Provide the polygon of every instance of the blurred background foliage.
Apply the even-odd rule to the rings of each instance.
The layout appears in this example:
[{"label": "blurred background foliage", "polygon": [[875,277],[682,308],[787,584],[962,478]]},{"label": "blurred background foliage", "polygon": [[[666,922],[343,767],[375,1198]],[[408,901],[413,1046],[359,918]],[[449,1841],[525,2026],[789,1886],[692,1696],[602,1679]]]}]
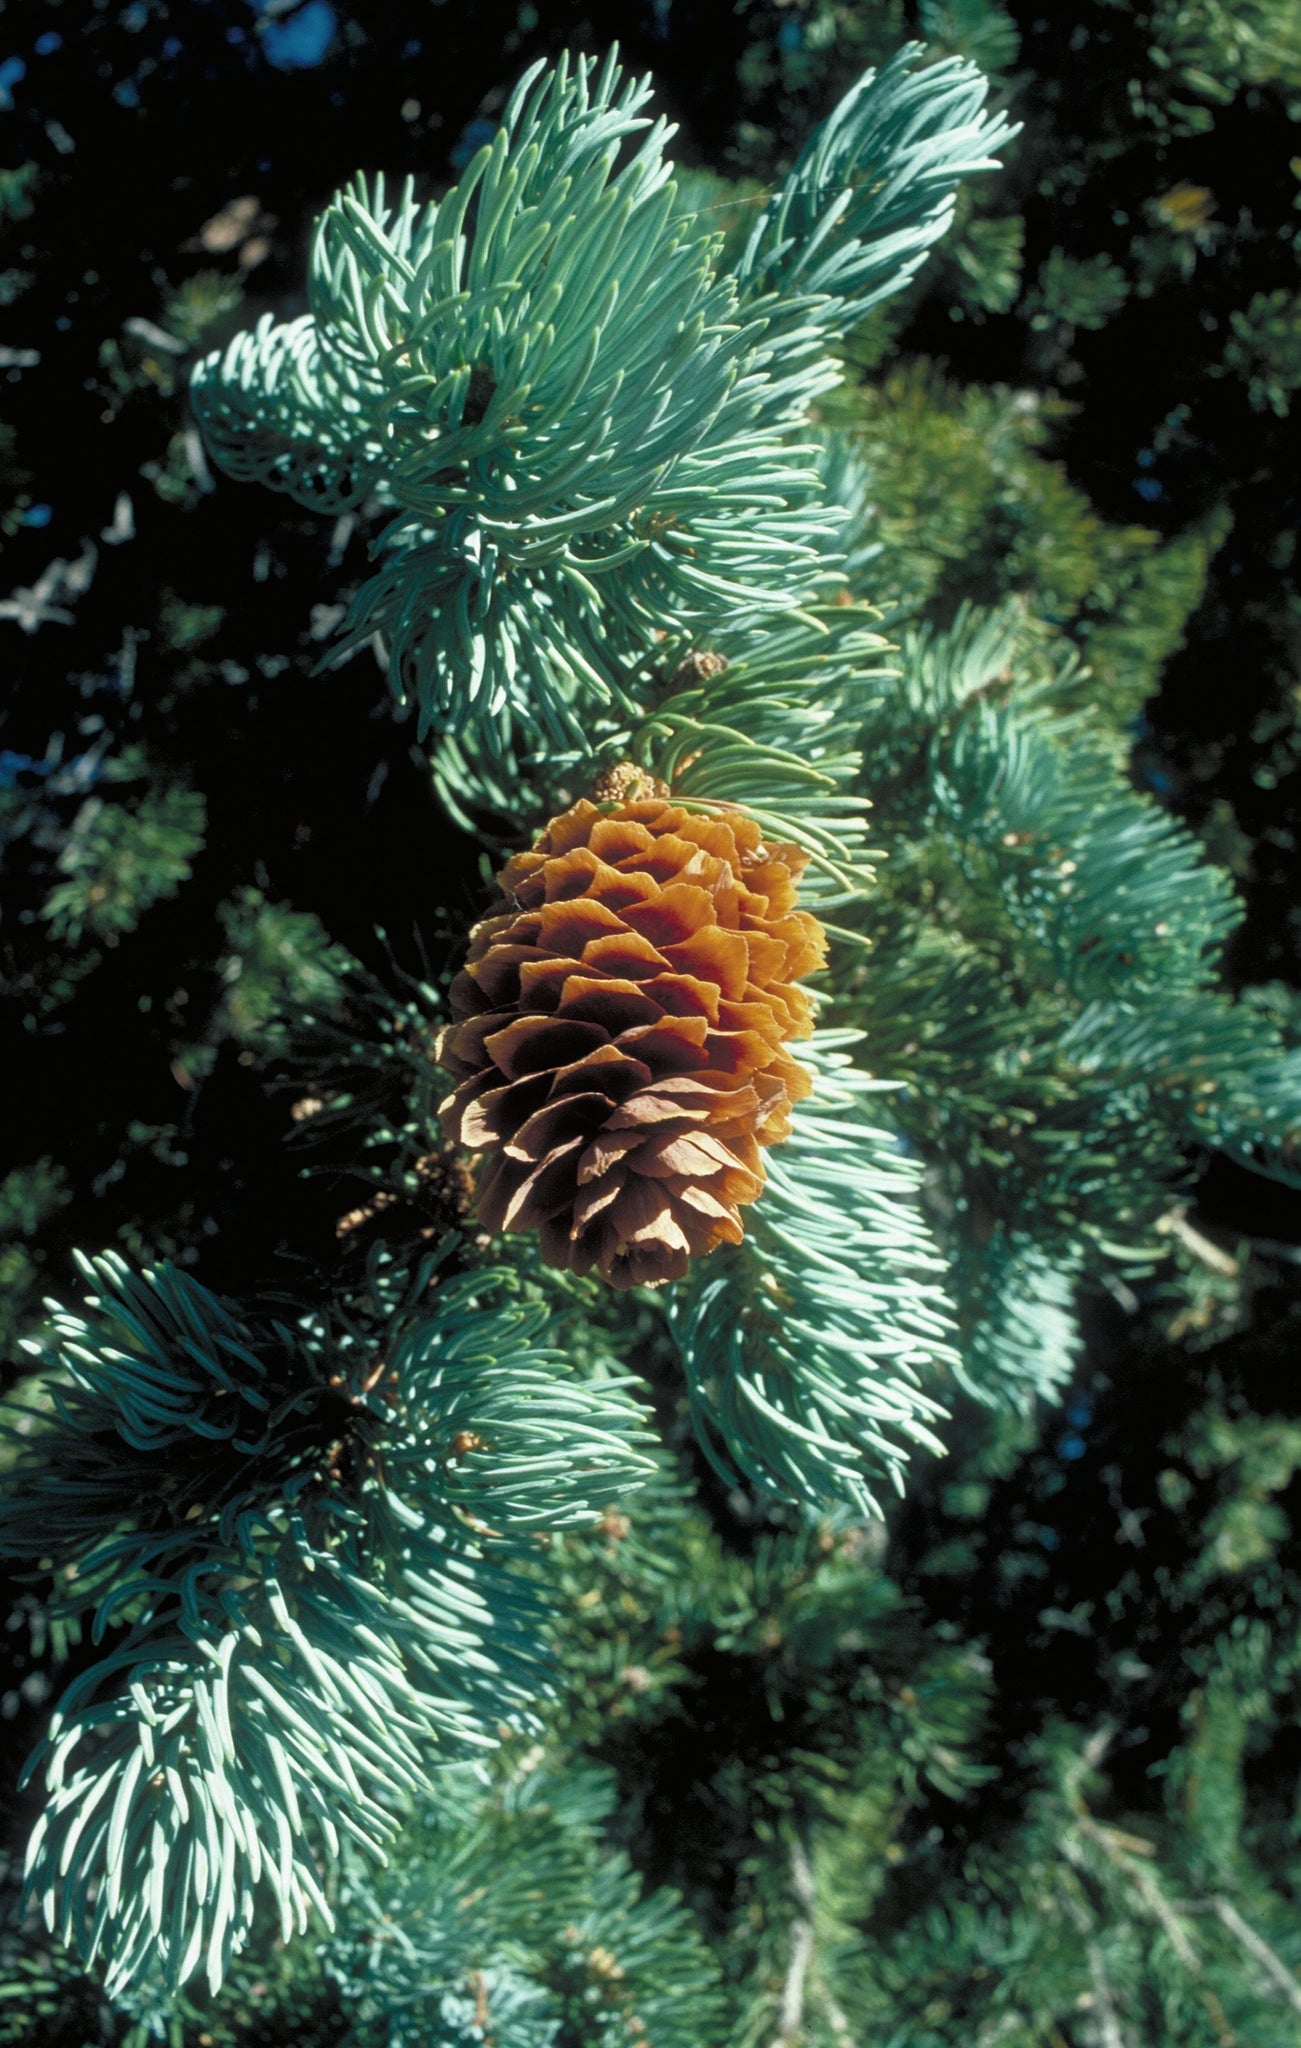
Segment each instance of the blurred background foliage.
[{"label": "blurred background foliage", "polygon": [[[847,342],[850,378],[833,403],[867,464],[855,580],[898,631],[950,626],[964,603],[1009,604],[1075,643],[1113,746],[1231,870],[1246,908],[1229,969],[1286,1023],[1298,1021],[1301,572],[1296,556],[1301,390],[1301,34],[1293,0],[1039,0],[608,0],[608,4],[326,0],[12,0],[0,22],[0,625],[8,655],[0,721],[0,1035],[6,1081],[0,1185],[0,1328],[11,1364],[76,1243],[169,1259],[235,1293],[338,1272],[366,1235],[349,1124],[322,1130],[311,1177],[285,1139],[359,1079],[348,1050],[365,1004],[347,955],[392,987],[441,976],[482,893],[479,847],[438,809],[424,758],[376,688],[369,654],[324,679],[313,668],[365,569],[361,531],[213,481],[185,405],[190,362],[261,312],[295,312],[311,218],[357,166],[445,185],[484,138],[525,62],[616,38],[679,124],[685,200],[739,238],[766,186],[858,73],[912,35],[978,62],[1021,129],[1001,175],[980,180],[937,259]],[[657,1968],[686,1970],[703,2041],[910,2048],[1270,2048],[1300,2040],[1301,1434],[1295,1387],[1301,1197],[1220,1160],[1168,1220],[1169,1258],[1153,1279],[1085,1302],[1085,1348],[1064,1410],[1011,1418],[964,1407],[886,1530],[799,1530],[699,1466],[648,1325],[641,1357],[683,1469],[588,1536],[557,1540],[565,1678],[551,1741],[592,1764],[591,1797],[566,1794],[528,1852],[594,1902],[587,1932],[557,1917],[503,1962],[489,1914],[467,1936],[433,1873],[451,1835],[500,1825],[466,1793],[367,1909],[442,1928],[413,1987],[425,2031],[376,2033],[364,1956],[340,1950],[251,1953],[217,2004],[169,2022],[172,2044],[481,2040],[491,1974],[520,2043],[670,2045],[617,1987],[635,1880],[676,1886],[692,1919],[648,1935]],[[62,2048],[154,2037],[150,2015],[113,2015],[68,1962],[13,1917],[0,1946],[0,2038]],[[15,1584],[0,1699],[0,1767],[12,1785],[49,1695],[50,1631]],[[507,1755],[498,1784],[532,1783],[537,1760]],[[721,1994],[693,1943],[725,1960]]]}]

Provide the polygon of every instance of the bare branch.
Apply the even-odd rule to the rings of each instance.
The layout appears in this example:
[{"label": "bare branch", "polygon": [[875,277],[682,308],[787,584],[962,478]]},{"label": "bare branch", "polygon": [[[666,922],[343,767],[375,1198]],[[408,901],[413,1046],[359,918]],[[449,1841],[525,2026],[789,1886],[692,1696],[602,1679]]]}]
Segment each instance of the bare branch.
[{"label": "bare branch", "polygon": [[1099,2048],[1127,2048],[1120,2028],[1100,1946],[1095,1942],[1089,1942],[1088,1955],[1093,1991],[1093,2008],[1098,2024]]},{"label": "bare branch", "polygon": [[1301,1985],[1272,1948],[1248,1925],[1228,1899],[1217,1895],[1212,1902],[1212,1907],[1224,1925],[1240,1944],[1258,1963],[1295,2011],[1301,2012]]},{"label": "bare branch", "polygon": [[812,1870],[804,1845],[797,1837],[791,1848],[791,1884],[800,1912],[792,1923],[790,1960],[783,1988],[777,2031],[770,2048],[793,2048],[802,2031],[807,1974],[813,1953],[814,1931],[811,1917],[815,1894]]}]

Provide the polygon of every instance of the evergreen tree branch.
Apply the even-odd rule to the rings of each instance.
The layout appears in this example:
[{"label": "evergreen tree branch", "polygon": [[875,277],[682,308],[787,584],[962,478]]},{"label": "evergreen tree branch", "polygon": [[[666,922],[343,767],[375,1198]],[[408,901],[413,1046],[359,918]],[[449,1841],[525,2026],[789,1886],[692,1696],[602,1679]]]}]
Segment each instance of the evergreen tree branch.
[{"label": "evergreen tree branch", "polygon": [[1211,1901],[1211,1908],[1237,1942],[1261,1967],[1269,1979],[1296,2013],[1301,2013],[1301,1984],[1269,1945],[1243,1918],[1231,1901],[1221,1894]]},{"label": "evergreen tree branch", "polygon": [[[838,378],[807,306],[840,327],[908,277],[948,219],[954,187],[1008,131],[975,117],[985,84],[971,68],[944,64],[912,74],[915,49],[853,93],[759,226],[737,280],[716,275],[717,240],[674,214],[663,149],[668,132],[639,114],[650,87],[583,58],[523,77],[496,133],[440,205],[417,207],[409,185],[391,206],[381,181],[341,192],[319,222],[312,258],[312,313],[282,329],[265,323],[196,367],[191,392],[213,454],[224,467],[338,512],[373,490],[396,515],[375,544],[376,571],[355,601],[336,660],[381,635],[394,692],[417,705],[421,732],[449,733],[499,761],[536,729],[553,748],[581,746],[594,715],[618,723],[646,705],[654,638],[761,627],[814,601],[827,582],[842,516],[822,499],[815,447],[792,445],[814,399]],[[639,146],[618,171],[619,143],[637,134]]]},{"label": "evergreen tree branch", "polygon": [[998,166],[993,154],[1017,132],[1003,120],[983,112],[988,82],[975,66],[955,59],[918,67],[924,46],[904,45],[879,72],[868,71],[815,134],[756,224],[736,270],[744,292],[778,294],[785,318],[824,321],[842,335],[884,298],[903,288],[952,221],[955,189],[961,179]]},{"label": "evergreen tree branch", "polygon": [[791,1888],[799,1911],[791,1923],[790,1958],[780,2000],[777,2031],[773,2038],[772,2048],[789,2048],[800,2040],[803,2031],[806,1981],[813,1958],[815,1933],[812,1915],[815,1903],[813,1872],[803,1844],[797,1835],[792,1839],[790,1861]]},{"label": "evergreen tree branch", "polygon": [[637,1444],[638,1422],[620,1387],[569,1384],[560,1354],[543,1347],[544,1316],[511,1302],[506,1274],[440,1278],[431,1306],[398,1318],[375,1347],[354,1342],[323,1351],[311,1328],[253,1324],[190,1280],[164,1269],[138,1278],[109,1256],[84,1269],[98,1288],[86,1316],[60,1314],[57,1326],[66,1385],[55,1384],[53,1418],[14,1429],[16,1486],[4,1501],[0,1548],[54,1577],[61,1613],[90,1616],[96,1642],[113,1630],[112,1647],[68,1687],[30,1770],[43,1766],[50,1799],[28,1849],[28,1882],[52,1926],[90,1961],[103,1957],[110,1996],[151,1970],[176,1987],[202,1963],[214,1989],[250,1930],[259,1883],[274,1894],[285,1935],[329,1908],[317,1868],[318,1844],[332,1857],[345,1838],[378,1855],[398,1827],[398,1804],[421,1787],[429,1760],[492,1746],[501,1723],[527,1721],[546,1676],[541,1640],[547,1606],[518,1568],[530,1532],[581,1525],[649,1468]]},{"label": "evergreen tree branch", "polygon": [[942,1385],[951,1367],[945,1301],[932,1279],[941,1268],[916,1205],[917,1173],[869,1118],[867,1098],[883,1088],[854,1069],[845,1050],[855,1034],[817,1033],[806,1055],[818,1078],[815,1094],[795,1109],[793,1136],[769,1163],[769,1184],[744,1247],[717,1255],[675,1291],[667,1312],[685,1369],[696,1432],[711,1462],[733,1484],[739,1471],[754,1484],[820,1512],[841,1502],[869,1515],[881,1513],[872,1486],[882,1478],[898,1491],[911,1446],[942,1449],[933,1427],[945,1410],[929,1387]]}]

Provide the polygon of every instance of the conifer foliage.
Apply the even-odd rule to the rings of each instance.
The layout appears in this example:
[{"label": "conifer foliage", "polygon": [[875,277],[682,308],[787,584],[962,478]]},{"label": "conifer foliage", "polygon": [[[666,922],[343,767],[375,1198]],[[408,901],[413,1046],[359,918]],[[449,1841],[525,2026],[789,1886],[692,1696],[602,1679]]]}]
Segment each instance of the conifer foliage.
[{"label": "conifer foliage", "polygon": [[202,1964],[214,1989],[251,1923],[259,1883],[273,1895],[284,1935],[304,1929],[311,1906],[332,1917],[314,1866],[314,1842],[381,1849],[395,1828],[390,1801],[419,1790],[426,1761],[483,1746],[503,1715],[528,1711],[536,1686],[538,1604],[506,1567],[513,1538],[591,1518],[606,1496],[638,1478],[637,1413],[619,1393],[571,1385],[559,1352],[541,1347],[542,1313],[498,1300],[491,1271],[438,1282],[431,1311],[389,1324],[380,1355],[356,1336],[332,1346],[276,1322],[257,1329],[185,1276],[165,1269],[139,1277],[110,1257],[89,1268],[89,1313],[59,1320],[68,1384],[23,1442],[4,1501],[4,1550],[52,1572],[57,1610],[112,1645],[63,1695],[42,1755],[49,1802],[29,1848],[28,1875],[51,1927],[93,1961],[103,1954],[110,1995],[144,1972],[182,1983]]},{"label": "conifer foliage", "polygon": [[[1132,789],[1086,669],[1023,605],[964,606],[936,625],[909,618],[906,575],[877,539],[866,438],[842,387],[846,339],[907,283],[1010,134],[974,65],[909,46],[853,87],[739,237],[723,236],[675,188],[649,83],[583,56],[526,71],[493,134],[437,203],[359,179],[325,209],[313,245],[307,314],[240,334],[194,368],[193,408],[218,467],[372,531],[371,564],[326,663],[373,648],[450,818],[506,853],[498,899],[462,921],[457,976],[395,1008],[336,958],[278,1024],[304,1142],[346,1139],[366,1197],[342,1218],[331,1284],[237,1304],[166,1264],[86,1261],[87,1305],[54,1312],[31,1397],[10,1409],[0,1541],[77,1657],[32,1767],[47,1795],[27,1852],[28,1895],[147,2039],[189,2024],[196,1983],[243,1998],[271,1923],[289,1941],[318,1919],[315,1986],[345,2041],[399,2048],[646,2048],[799,2035],[813,1987],[820,2048],[884,2010],[907,1940],[869,1971],[817,1920],[816,1841],[772,1773],[771,1815],[745,1825],[788,1855],[786,1890],[740,1866],[733,1931],[765,1991],[737,2018],[687,1907],[600,1847],[610,1782],[548,1752],[582,1721],[582,1618],[615,1581],[627,1627],[596,1690],[612,1725],[685,1681],[673,1660],[688,1641],[728,1673],[738,1744],[752,1691],[809,1729],[802,1811],[838,1790],[865,1840],[932,1795],[965,1800],[992,1774],[974,1752],[986,1686],[981,1652],[917,1621],[910,1678],[886,1689],[884,1631],[907,1607],[887,1581],[862,1598],[866,1528],[967,1401],[1010,1428],[1071,1377],[1080,1281],[1129,1290],[1155,1269],[1192,1153],[1213,1148],[1294,1181],[1301,1072],[1268,1005],[1233,1001],[1217,981],[1233,893],[1190,836]],[[689,1415],[701,1466],[779,1529],[726,1614],[639,1544],[635,1520],[702,1568],[711,1543],[665,1474],[631,1367]],[[1064,1742],[1042,1767],[1080,1857],[1125,1850],[1089,1829]],[[957,1968],[986,1931],[1034,1947],[1017,1920],[950,1912]],[[797,1698],[785,1664],[815,1632],[836,1678]]]},{"label": "conifer foliage", "polygon": [[[266,321],[196,369],[194,404],[216,457],[237,477],[256,477],[325,509],[352,506],[373,489],[396,513],[376,544],[377,571],[358,597],[340,652],[383,634],[394,688],[419,706],[421,729],[465,733],[497,752],[518,723],[558,744],[582,742],[591,713],[645,705],[655,634],[694,638],[799,607],[826,577],[820,542],[831,531],[807,457],[790,442],[812,399],[836,378],[823,344],[882,293],[898,289],[947,222],[959,177],[987,166],[1005,128],[980,114],[981,80],[958,65],[912,79],[909,54],[865,84],[792,173],[782,204],[761,217],[737,278],[716,273],[711,236],[674,216],[664,123],[648,123],[649,79],[623,81],[613,58],[534,68],[518,85],[498,129],[439,206],[418,206],[410,189],[389,206],[382,182],[342,191],[319,222],[312,256],[312,313],[283,328]],[[890,170],[849,205],[861,166]],[[649,128],[617,173],[620,143]]]}]

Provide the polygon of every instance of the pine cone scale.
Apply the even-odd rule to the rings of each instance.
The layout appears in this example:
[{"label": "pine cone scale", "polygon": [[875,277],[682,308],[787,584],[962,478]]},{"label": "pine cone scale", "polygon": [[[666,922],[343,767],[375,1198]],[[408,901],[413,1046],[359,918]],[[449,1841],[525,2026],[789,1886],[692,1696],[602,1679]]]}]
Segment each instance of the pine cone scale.
[{"label": "pine cone scale", "polygon": [[557,1066],[575,1061],[609,1042],[609,1034],[601,1024],[584,1020],[560,1019],[544,1014],[519,1017],[485,1039],[484,1046],[496,1067],[509,1079],[514,1080],[545,1071],[553,1071]]},{"label": "pine cone scale", "polygon": [[669,964],[649,940],[628,928],[616,935],[598,941],[586,950],[585,963],[590,968],[599,967],[612,974],[634,980],[645,979],[662,971],[670,971]]},{"label": "pine cone scale", "polygon": [[605,937],[623,935],[627,928],[625,919],[601,900],[586,897],[544,905],[535,915],[521,920],[521,929],[526,930],[531,923],[536,929],[536,942],[552,953],[582,958],[588,945]]},{"label": "pine cone scale", "polygon": [[671,1119],[699,1121],[721,1114],[733,1119],[757,1108],[758,1098],[752,1083],[733,1089],[705,1087],[699,1074],[679,1076],[676,1081],[665,1081],[653,1091],[634,1095],[610,1116],[609,1128],[618,1128],[644,1125]]},{"label": "pine cone scale", "polygon": [[482,1183],[478,1209],[480,1220],[488,1230],[502,1231],[530,1229],[572,1205],[578,1153],[584,1142],[581,1135],[554,1149],[536,1164],[519,1163],[503,1153]]},{"label": "pine cone scale", "polygon": [[[494,1009],[517,1002],[523,976],[530,967],[536,972],[537,964],[536,948],[532,944],[516,943],[496,946],[480,960],[468,965],[465,972],[489,1006]],[[568,964],[577,972],[581,964],[575,961]]]},{"label": "pine cone scale", "polygon": [[663,947],[666,963],[677,974],[717,986],[723,999],[742,1000],[750,981],[750,960],[745,938],[741,933],[727,932],[715,925],[698,930],[690,939]]},{"label": "pine cone scale", "polygon": [[579,1189],[588,1186],[594,1181],[609,1174],[630,1152],[634,1152],[642,1143],[643,1135],[639,1129],[626,1127],[618,1130],[607,1127],[586,1149],[579,1163],[577,1178]]},{"label": "pine cone scale", "polygon": [[608,1097],[593,1092],[568,1094],[546,1104],[527,1119],[503,1148],[508,1157],[538,1163],[558,1146],[577,1136],[588,1140],[608,1119],[612,1106]]},{"label": "pine cone scale", "polygon": [[538,1106],[548,1093],[548,1076],[531,1077],[529,1082],[483,1090],[483,1077],[474,1076],[457,1090],[444,1106],[444,1122],[450,1131],[454,1129],[461,1143],[473,1149],[481,1149],[503,1141],[530,1113],[529,1105]]},{"label": "pine cone scale", "polygon": [[616,977],[604,978],[576,972],[563,982],[557,1013],[567,1018],[590,1018],[616,1034],[639,1026],[657,1023],[664,1012],[664,1006],[635,982]]},{"label": "pine cone scale", "polygon": [[577,848],[561,859],[548,863],[543,879],[546,903],[573,901],[594,890],[604,904],[617,911],[651,900],[656,892],[656,884],[649,875],[623,873],[602,861],[586,848]]},{"label": "pine cone scale", "polygon": [[686,1017],[665,1017],[652,1024],[634,1026],[622,1035],[622,1042],[651,1068],[654,1077],[686,1073],[704,1064],[707,1046],[718,1034],[710,1033],[705,1017],[690,1016]]},{"label": "pine cone scale", "polygon": [[807,1071],[785,1050],[787,1040],[811,1030],[812,1000],[793,982],[796,969],[821,964],[825,940],[814,919],[795,908],[795,881],[806,860],[796,849],[764,847],[758,827],[741,812],[699,818],[658,797],[619,806],[612,816],[583,801],[553,821],[535,847],[509,861],[499,877],[506,901],[477,927],[451,996],[452,1018],[438,1049],[458,1084],[442,1107],[449,1134],[487,1155],[479,1187],[479,1219],[488,1229],[538,1231],[543,1258],[581,1274],[596,1270],[613,1285],[663,1284],[721,1242],[739,1243],[744,1233],[740,1210],[760,1196],[764,1182],[763,1148],[788,1135],[790,1106],[809,1090]]},{"label": "pine cone scale", "polygon": [[592,1055],[570,1067],[558,1069],[552,1082],[552,1094],[558,1094],[597,1086],[613,1102],[621,1102],[650,1084],[653,1078],[649,1065],[633,1056],[616,1042],[596,1049]]},{"label": "pine cone scale", "polygon": [[719,994],[716,987],[689,975],[668,973],[654,976],[643,985],[645,993],[669,1015],[704,1015],[712,1023],[718,1023]]}]

